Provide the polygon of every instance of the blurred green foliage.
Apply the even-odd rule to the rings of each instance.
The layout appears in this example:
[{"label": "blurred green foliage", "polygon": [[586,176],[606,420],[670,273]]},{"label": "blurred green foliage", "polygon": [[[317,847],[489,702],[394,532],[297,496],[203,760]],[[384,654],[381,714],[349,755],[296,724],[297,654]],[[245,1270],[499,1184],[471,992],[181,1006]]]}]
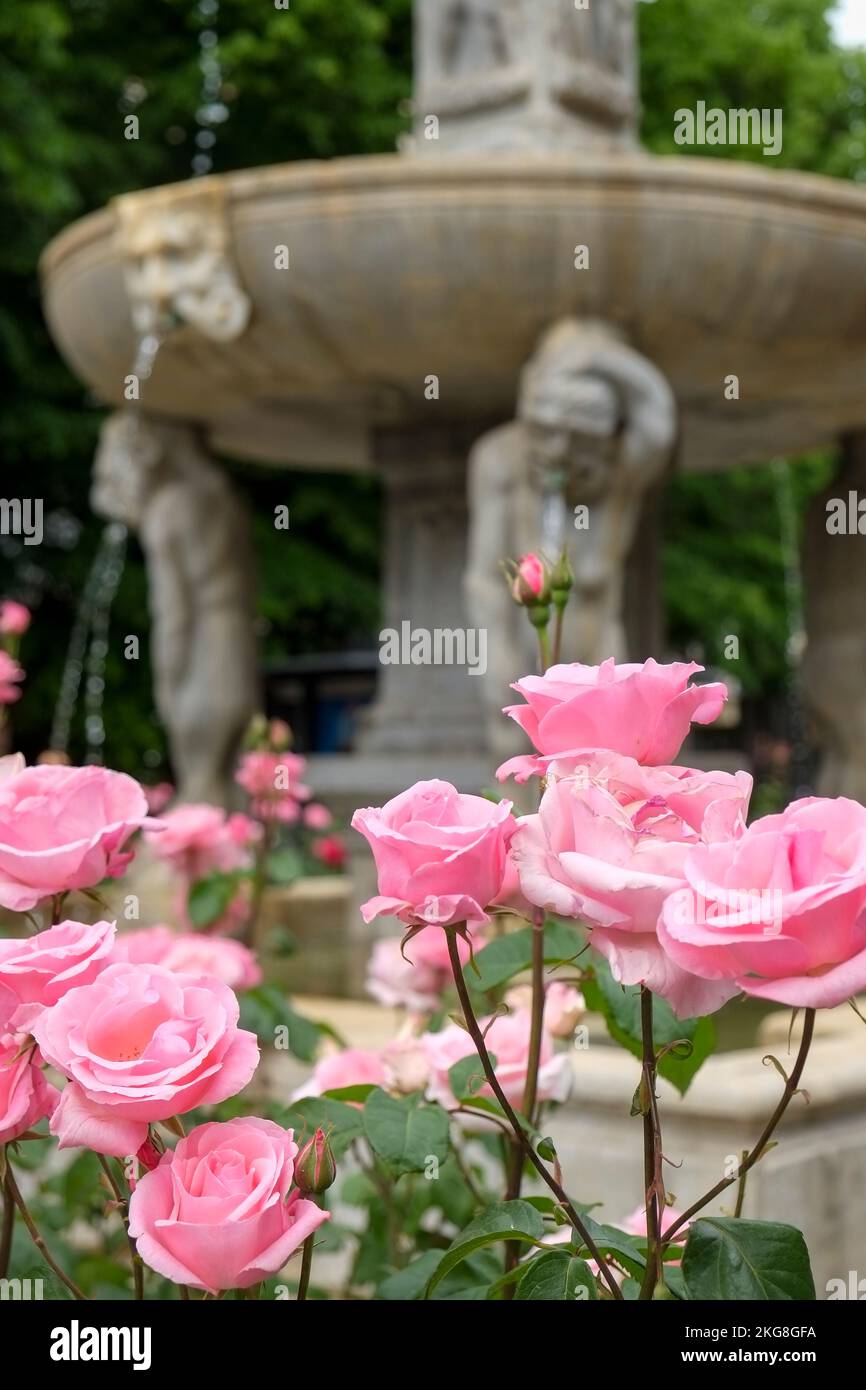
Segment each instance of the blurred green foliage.
[{"label": "blurred green foliage", "polygon": [[[15,713],[16,742],[31,756],[45,745],[68,632],[100,530],[88,510],[89,468],[102,411],[60,361],[42,320],[36,269],[40,250],[63,225],[125,190],[189,177],[201,88],[197,35],[202,21],[192,0],[0,0],[0,358],[6,394],[0,424],[4,495],[21,495],[20,478],[34,479],[63,541],[29,549],[0,536],[0,588],[37,605],[37,618],[21,652],[29,672],[28,695]],[[221,0],[217,21],[229,119],[217,128],[214,170],[393,149],[411,86],[411,0],[293,0],[289,10],[277,10],[266,0]],[[782,106],[785,114],[785,147],[778,163],[863,178],[866,57],[833,49],[822,0],[759,0],[722,6],[715,0],[657,0],[640,4],[645,141],[654,152],[673,153],[673,110],[701,99],[709,104]],[[374,480],[264,471],[231,465],[257,511],[266,655],[271,656],[364,643],[378,627],[381,520],[378,488]],[[665,593],[673,643],[700,640],[711,656],[716,633],[736,631],[748,656],[747,682],[770,689],[782,679],[785,630],[778,525],[769,474],[758,469],[717,478],[679,480],[670,491]],[[161,736],[152,714],[148,661],[125,662],[115,642],[107,669],[107,761],[135,772],[146,750],[161,750]],[[141,631],[146,587],[134,543],[114,612],[113,634]],[[266,516],[277,503],[291,508],[293,547],[281,547]],[[141,121],[138,141],[123,139],[123,117],[133,111]],[[804,496],[822,472],[812,463],[796,476]],[[752,149],[707,149],[701,154],[760,159]]]}]

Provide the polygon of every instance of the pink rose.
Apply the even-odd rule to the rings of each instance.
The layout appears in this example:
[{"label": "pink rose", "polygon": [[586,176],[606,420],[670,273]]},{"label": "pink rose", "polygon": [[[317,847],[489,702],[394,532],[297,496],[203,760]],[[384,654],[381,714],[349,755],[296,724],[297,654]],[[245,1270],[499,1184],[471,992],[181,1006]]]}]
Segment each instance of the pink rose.
[{"label": "pink rose", "polygon": [[54,1111],[58,1098],[58,1091],[46,1081],[41,1069],[41,1062],[37,1050],[22,1036],[0,1031],[0,1145],[13,1141]]},{"label": "pink rose", "polygon": [[175,794],[175,787],[167,781],[153,785],[143,785],[142,789],[146,798],[151,815],[157,816],[168,806]]},{"label": "pink rose", "polygon": [[390,1008],[401,1008],[420,1013],[432,1012],[438,1006],[447,978],[441,970],[414,963],[412,959],[411,946],[405,958],[402,953],[399,940],[394,937],[377,941],[374,945],[367,970],[366,991],[379,1003]]},{"label": "pink rose", "polygon": [[178,934],[160,962],[167,969],[183,974],[212,976],[235,990],[252,989],[262,982],[262,972],[254,953],[239,941],[196,933]]},{"label": "pink rose", "polygon": [[658,927],[662,947],[678,966],[714,983],[727,997],[739,991],[797,1007],[833,1007],[866,987],[866,808],[849,799],[806,798],[790,804],[782,814],[767,816],[753,823],[740,839],[690,848],[683,867],[688,885],[665,902]]},{"label": "pink rose", "polygon": [[20,683],[24,680],[26,673],[16,660],[5,650],[0,649],[0,704],[11,704],[17,701],[21,696]]},{"label": "pink rose", "polygon": [[319,803],[310,803],[304,809],[303,816],[304,824],[309,828],[316,831],[327,830],[332,823],[333,818],[328,808]]},{"label": "pink rose", "polygon": [[0,602],[0,636],[22,636],[30,627],[31,616],[30,610],[24,605],[13,600],[6,599]]},{"label": "pink rose", "polygon": [[310,1096],[319,1096],[326,1092],[361,1085],[385,1086],[386,1074],[379,1052],[349,1048],[322,1058],[316,1065],[312,1074],[304,1084],[293,1093],[293,1101]]},{"label": "pink rose", "polygon": [[321,863],[330,868],[340,869],[345,865],[346,857],[346,846],[341,836],[334,835],[320,837],[312,846],[312,853]]},{"label": "pink rose", "polygon": [[[645,1206],[640,1206],[619,1224],[621,1230],[633,1235],[643,1237],[647,1237],[647,1218]],[[661,1213],[661,1219],[662,1233],[670,1226],[681,1220],[682,1214],[674,1208],[666,1206]],[[687,1236],[690,1223],[686,1222],[673,1238],[675,1242],[684,1242]]]},{"label": "pink rose", "polygon": [[400,1036],[391,1041],[382,1052],[382,1061],[385,1073],[385,1087],[402,1095],[409,1095],[426,1090],[430,1077],[430,1067],[426,1047],[421,1037],[407,1036]]},{"label": "pink rose", "polygon": [[[530,1011],[523,1010],[507,1015],[479,1020],[488,1050],[496,1059],[496,1074],[503,1091],[512,1105],[519,1108],[522,1102],[527,1075],[531,1020]],[[453,1109],[458,1101],[451,1089],[449,1071],[457,1062],[476,1053],[472,1039],[462,1027],[453,1025],[437,1033],[426,1033],[423,1037],[431,1072],[428,1095],[446,1108]],[[542,1101],[563,1101],[567,1097],[571,1080],[571,1066],[568,1054],[554,1052],[549,1032],[543,1034],[538,1081],[538,1098]],[[493,1100],[493,1093],[486,1082],[473,1093]],[[484,1076],[478,1060],[478,1076]]]},{"label": "pink rose", "polygon": [[166,812],[161,819],[162,829],[146,837],[155,855],[171,864],[186,880],[193,882],[214,872],[228,872],[248,866],[250,859],[249,851],[260,835],[260,828],[248,817],[238,814],[228,816],[223,808],[205,803],[189,803]]},{"label": "pink rose", "polygon": [[159,924],[150,927],[122,933],[117,936],[112,954],[111,964],[122,962],[133,964],[161,964],[176,937],[174,930],[167,925]]},{"label": "pink rose", "polygon": [[[689,677],[703,669],[700,665],[680,663],[660,665],[651,659],[643,664],[617,665],[612,658],[596,667],[574,664],[553,666],[542,676],[526,676],[513,686],[527,703],[508,707],[503,711],[521,727],[543,759],[552,756],[579,756],[579,750],[605,749],[631,756],[640,764],[672,764],[693,723],[708,724],[719,715],[728,693],[722,683],[689,687]],[[508,761],[496,773],[500,780],[513,773],[522,778],[543,770],[540,759],[526,756]]]},{"label": "pink rose", "polygon": [[148,823],[146,799],[138,783],[126,775],[95,766],[77,768],[45,765],[24,769],[0,782],[0,905],[15,911],[28,911],[45,898],[72,890],[92,887],[105,878],[121,877],[134,855],[124,847],[135,831]]},{"label": "pink rose", "polygon": [[212,976],[235,990],[251,989],[262,982],[262,973],[254,953],[240,942],[199,932],[178,933],[163,924],[124,934],[118,938],[112,959],[136,963],[159,964],[179,974]]},{"label": "pink rose", "polygon": [[504,882],[508,846],[515,829],[509,801],[494,804],[482,797],[460,794],[447,782],[431,781],[416,784],[381,807],[356,810],[351,823],[370,843],[378,873],[379,894],[361,907],[365,922],[383,914],[396,916],[408,926],[429,924],[443,926],[464,922],[477,923],[489,920],[486,908],[494,902]]},{"label": "pink rose", "polygon": [[11,990],[22,1005],[29,1006],[26,1020],[16,1014],[16,1027],[28,1027],[41,1008],[53,1006],[69,989],[92,983],[111,960],[116,932],[115,924],[103,921],[91,924],[67,920],[29,938],[0,941],[0,982]]},{"label": "pink rose", "polygon": [[238,1001],[230,989],[214,978],[178,975],[162,966],[119,964],[110,965],[93,983],[70,991],[34,1023],[34,1032],[46,1061],[70,1078],[50,1126],[63,1148],[78,1146],[117,1156],[134,1155],[146,1138],[149,1124],[184,1113],[200,1105],[216,1103],[236,1094],[248,1083],[258,1063],[259,1052],[254,1034],[238,1028]]},{"label": "pink rose", "polygon": [[214,1293],[224,1290],[249,1287],[278,1272],[309,1236],[329,1217],[329,1213],[291,1189],[298,1147],[291,1132],[268,1120],[236,1118],[226,1122],[201,1124],[162,1157],[157,1168],[141,1177],[129,1202],[130,1233],[145,1264],[174,1283]]},{"label": "pink rose", "polygon": [[578,989],[563,982],[554,980],[546,987],[544,1010],[544,1026],[554,1038],[571,1038],[586,1011],[585,1001],[582,994]]},{"label": "pink rose", "polygon": [[243,755],[234,779],[250,795],[253,814],[264,820],[275,819],[292,824],[300,817],[300,803],[309,800],[311,789],[300,781],[306,769],[306,761],[302,756],[284,751],[252,751]]},{"label": "pink rose", "polygon": [[511,848],[524,894],[530,902],[567,918],[579,918],[593,927],[592,944],[607,957],[616,979],[625,984],[644,983],[665,997],[681,1016],[714,1011],[729,994],[676,967],[662,949],[655,934],[658,917],[666,898],[685,883],[684,866],[690,843],[682,839],[676,818],[660,817],[659,830],[674,829],[674,839],[639,828],[645,809],[644,803],[628,809],[596,785],[583,790],[579,784],[564,779],[548,786],[536,815],[522,818]]},{"label": "pink rose", "polygon": [[598,749],[582,751],[567,758],[554,757],[541,759],[548,781],[570,781],[578,792],[597,787],[607,792],[627,811],[637,829],[660,835],[667,840],[678,839],[694,842],[728,838],[743,833],[754,779],[746,772],[707,771],[679,766],[645,766],[630,757]]}]

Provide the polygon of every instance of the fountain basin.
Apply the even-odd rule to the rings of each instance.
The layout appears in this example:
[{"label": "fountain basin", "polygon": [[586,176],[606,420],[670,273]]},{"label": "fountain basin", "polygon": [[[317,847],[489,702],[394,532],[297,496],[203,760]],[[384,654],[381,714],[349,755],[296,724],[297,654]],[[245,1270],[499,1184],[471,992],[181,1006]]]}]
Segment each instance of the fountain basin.
[{"label": "fountain basin", "polygon": [[[168,336],[142,396],[149,410],[205,425],[217,450],[274,464],[363,469],[372,465],[371,430],[391,425],[477,420],[480,425],[512,417],[518,376],[544,327],[565,314],[602,318],[619,325],[669,379],[681,407],[683,467],[702,471],[825,444],[866,422],[866,190],[825,178],[710,160],[608,154],[603,157],[454,157],[431,159],[387,156],[274,166],[196,181],[215,188],[225,206],[234,265],[253,308],[248,328],[233,342],[210,342],[186,327]],[[54,338],[72,368],[107,403],[120,404],[135,345],[115,210],[110,206],[67,227],[46,249],[42,262],[46,312]],[[190,184],[177,184],[137,194],[145,214],[189,195]],[[575,269],[575,247],[589,247],[589,269]],[[725,399],[725,379],[739,377],[740,399]],[[439,400],[427,399],[424,386],[433,374],[439,379]],[[289,268],[275,269],[275,247],[289,250]]]}]

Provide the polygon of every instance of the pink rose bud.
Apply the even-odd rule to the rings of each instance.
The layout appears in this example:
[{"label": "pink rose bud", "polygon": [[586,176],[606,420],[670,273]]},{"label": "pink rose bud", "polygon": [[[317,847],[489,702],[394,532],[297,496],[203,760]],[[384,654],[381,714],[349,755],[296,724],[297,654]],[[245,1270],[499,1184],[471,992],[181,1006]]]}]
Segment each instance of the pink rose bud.
[{"label": "pink rose bud", "polygon": [[151,1171],[157,1167],[160,1161],[162,1155],[154,1143],[152,1138],[149,1133],[147,1138],[139,1148],[135,1156],[138,1161],[147,1171]]},{"label": "pink rose bud", "polygon": [[314,1135],[302,1148],[295,1162],[294,1175],[296,1185],[303,1194],[322,1194],[330,1188],[336,1179],[337,1171],[335,1159],[328,1140],[323,1130],[319,1127]]},{"label": "pink rose bud", "polygon": [[523,606],[531,607],[549,602],[549,577],[546,565],[538,555],[532,553],[520,558],[515,568],[511,591],[515,602]]},{"label": "pink rose bud", "polygon": [[13,600],[6,600],[0,601],[0,635],[7,636],[21,636],[26,632],[30,624],[31,618],[30,610],[25,606]]},{"label": "pink rose bud", "polygon": [[328,808],[319,803],[310,803],[304,808],[303,817],[304,824],[310,829],[317,831],[322,831],[328,829],[332,823],[333,818]]},{"label": "pink rose bud", "polygon": [[293,740],[292,730],[286,721],[274,718],[269,723],[269,737],[270,747],[276,751],[283,751],[288,749],[292,746]]}]

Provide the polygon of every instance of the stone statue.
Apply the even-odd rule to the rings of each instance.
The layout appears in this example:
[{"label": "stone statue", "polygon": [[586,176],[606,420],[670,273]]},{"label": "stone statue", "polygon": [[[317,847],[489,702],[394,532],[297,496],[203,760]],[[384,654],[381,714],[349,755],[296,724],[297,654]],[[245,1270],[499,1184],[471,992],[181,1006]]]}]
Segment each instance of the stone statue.
[{"label": "stone statue", "polygon": [[138,530],[148,569],[156,705],[167,732],[180,800],[225,803],[231,791],[231,776],[239,741],[259,703],[254,633],[255,603],[247,513],[222,472],[210,460],[192,427],[161,421],[132,412],[117,412],[104,423],[95,460],[91,503],[96,512]]},{"label": "stone statue", "polygon": [[140,338],[148,334],[160,338],[185,324],[207,338],[219,342],[232,342],[246,330],[251,310],[250,300],[240,283],[232,257],[223,195],[217,190],[196,184],[179,195],[172,187],[165,198],[155,201],[152,189],[147,195],[129,194],[114,201],[118,219],[117,242],[122,259],[134,326]]},{"label": "stone statue", "polygon": [[403,147],[424,155],[447,155],[456,151],[548,155],[556,151],[578,153],[591,149],[636,148],[638,117],[634,0],[592,0],[588,9],[578,9],[573,0],[415,0],[416,37],[415,138]]},{"label": "stone statue", "polygon": [[511,50],[509,28],[511,3],[503,4],[502,0],[450,0],[440,17],[441,24],[439,46],[442,72],[455,76],[466,73],[482,72],[494,67],[507,65],[511,60]]},{"label": "stone statue", "polygon": [[625,570],[646,491],[666,469],[676,436],[676,408],[672,393],[663,376],[609,325],[568,319],[558,323],[544,335],[521,380],[517,420],[492,431],[476,442],[469,459],[470,523],[466,588],[471,624],[488,630],[488,671],[485,688],[488,736],[492,751],[505,757],[515,750],[513,729],[500,714],[513,680],[538,666],[536,638],[526,616],[513,602],[501,571],[501,561],[541,549],[552,560],[566,543],[575,573],[575,589],[566,614],[561,659],[595,664],[608,657],[626,658],[623,605]]}]

